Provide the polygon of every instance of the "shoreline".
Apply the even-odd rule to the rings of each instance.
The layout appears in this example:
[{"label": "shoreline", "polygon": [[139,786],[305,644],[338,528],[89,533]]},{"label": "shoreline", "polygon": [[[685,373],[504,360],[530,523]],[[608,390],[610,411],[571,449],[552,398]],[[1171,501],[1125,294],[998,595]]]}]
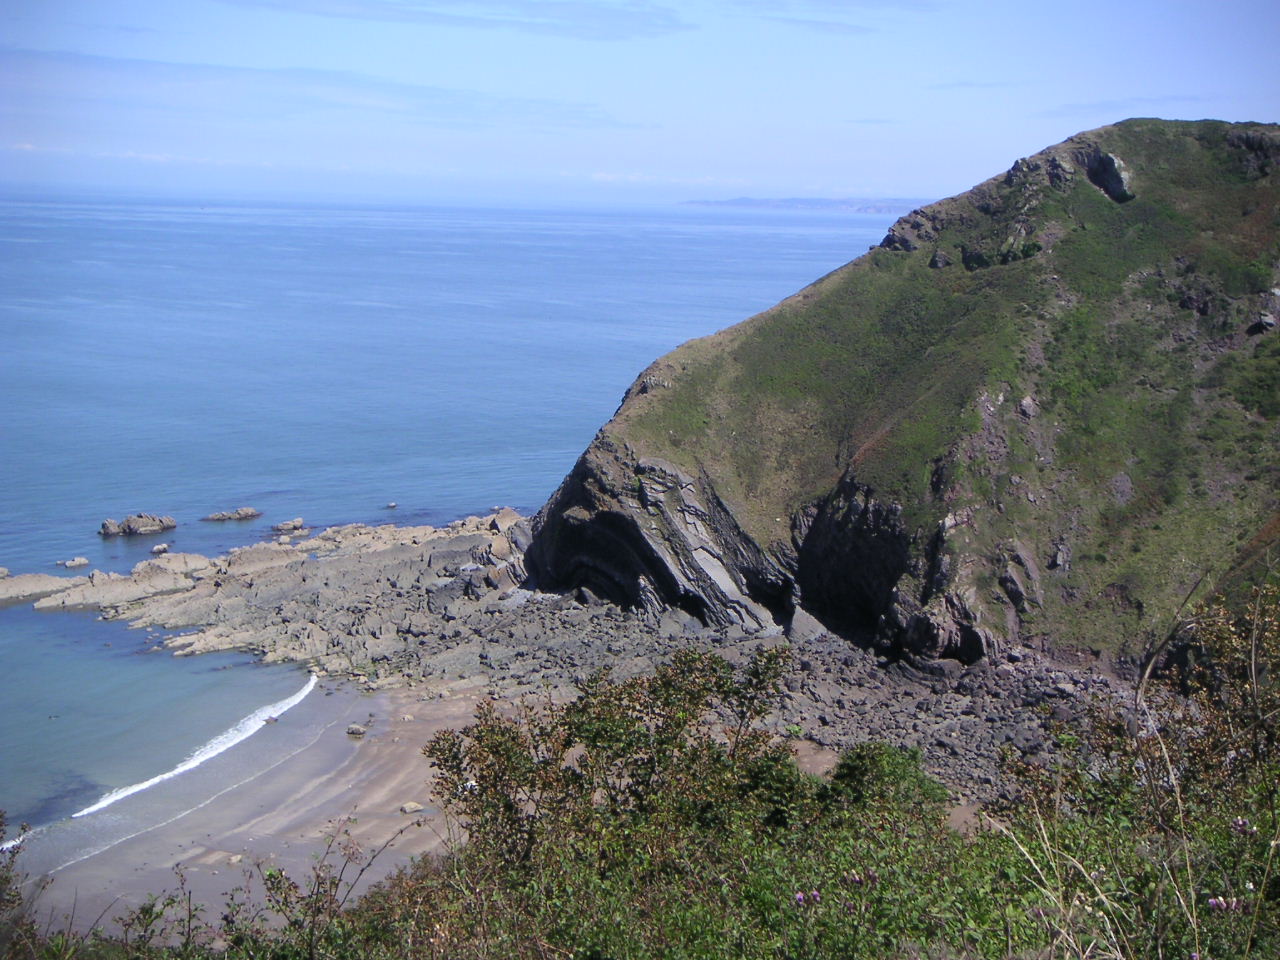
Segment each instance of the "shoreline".
[{"label": "shoreline", "polygon": [[[430,767],[420,750],[437,731],[468,724],[482,692],[478,690],[432,700],[404,688],[363,693],[346,683],[312,693],[318,700],[306,712],[325,716],[318,734],[307,744],[242,781],[231,783],[186,809],[169,810],[137,832],[64,865],[42,862],[58,852],[54,836],[29,837],[17,863],[32,890],[46,876],[50,882],[34,898],[34,916],[42,928],[83,932],[95,926],[114,927],[119,916],[155,897],[179,890],[178,868],[194,901],[215,919],[233,888],[245,887],[247,875],[269,867],[281,869],[304,887],[311,868],[340,824],[366,853],[388,845],[359,879],[358,893],[415,857],[443,849],[448,839],[444,817],[430,803]],[[140,792],[98,812],[116,819],[132,813],[124,807],[132,800],[146,803],[149,817],[174,799]],[[226,777],[238,764],[236,753],[247,741],[207,763],[204,780]],[[178,783],[195,769],[164,783],[179,795],[193,783]],[[363,738],[347,736],[348,723],[369,724]],[[401,804],[422,803],[422,811],[401,813]],[[254,877],[248,888],[261,894],[261,881]]]},{"label": "shoreline", "polygon": [[[437,730],[466,726],[480,697],[550,696],[605,668],[618,680],[648,672],[686,647],[714,653],[740,667],[762,646],[789,645],[793,663],[766,731],[832,753],[871,739],[922,750],[924,770],[949,786],[955,803],[981,803],[1008,796],[1000,758],[1009,749],[1031,763],[1049,763],[1054,751],[1053,726],[1079,716],[1089,698],[1122,696],[1127,686],[1099,665],[1067,667],[1023,646],[979,662],[890,660],[798,613],[787,627],[706,626],[678,609],[648,612],[618,608],[581,589],[569,596],[527,590],[523,556],[530,539],[529,520],[505,508],[487,517],[469,517],[439,528],[351,525],[327,529],[304,539],[255,544],[212,559],[194,554],[167,554],[138,564],[130,575],[94,573],[49,594],[44,581],[32,581],[36,610],[99,609],[103,618],[165,633],[164,647],[180,655],[240,649],[263,661],[304,663],[339,700],[325,710],[328,734],[245,782],[172,819],[157,817],[129,839],[59,871],[37,905],[39,916],[56,922],[74,905],[73,925],[89,926],[101,912],[109,923],[127,907],[178,886],[172,869],[180,865],[195,901],[216,909],[258,856],[303,881],[333,822],[355,814],[352,837],[368,849],[386,843],[405,823],[422,823],[405,832],[360,880],[364,885],[445,842],[443,819],[430,805],[422,747]],[[346,736],[346,724],[365,721],[371,711],[376,722],[358,742]],[[305,702],[266,729],[276,730],[307,714]],[[411,817],[399,811],[409,801],[426,807]]]}]

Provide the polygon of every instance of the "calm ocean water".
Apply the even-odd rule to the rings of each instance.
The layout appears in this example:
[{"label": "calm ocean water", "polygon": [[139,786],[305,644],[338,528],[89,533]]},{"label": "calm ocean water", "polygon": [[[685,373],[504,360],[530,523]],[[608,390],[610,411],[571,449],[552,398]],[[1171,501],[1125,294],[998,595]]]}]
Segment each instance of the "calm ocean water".
[{"label": "calm ocean water", "polygon": [[[13,201],[0,204],[0,564],[16,572],[60,572],[54,562],[82,554],[98,569],[124,570],[148,556],[155,539],[102,541],[95,532],[102,519],[142,511],[172,514],[180,526],[162,538],[178,550],[214,553],[265,537],[270,524],[299,515],[318,526],[349,522],[439,523],[502,504],[533,511],[550,494],[642,368],[675,345],[753,315],[866,250],[882,237],[893,216],[690,207],[617,211],[568,211],[282,207],[125,202]],[[215,752],[253,731],[255,712],[296,699],[308,679],[300,669],[251,665],[234,654],[180,660],[152,651],[150,638],[86,614],[44,614],[11,606],[0,611],[0,805],[15,823],[51,824]],[[260,522],[202,525],[200,515],[243,505],[264,511]]]}]

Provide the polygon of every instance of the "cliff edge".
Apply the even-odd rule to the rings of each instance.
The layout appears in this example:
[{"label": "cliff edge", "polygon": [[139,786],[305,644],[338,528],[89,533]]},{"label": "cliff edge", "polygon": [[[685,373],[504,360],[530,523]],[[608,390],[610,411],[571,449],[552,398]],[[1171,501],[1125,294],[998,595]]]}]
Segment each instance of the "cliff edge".
[{"label": "cliff edge", "polygon": [[968,192],[914,211],[897,222],[879,246],[757,317],[674,350],[645,370],[538,517],[526,562],[539,587],[590,591],[636,608],[678,608],[707,624],[809,631],[818,625],[894,652],[972,661],[1012,643],[1137,654],[1147,639],[1167,630],[1183,599],[1256,562],[1280,537],[1280,210],[1280,128],[1273,125],[1132,120],[1078,135],[1024,160]]}]

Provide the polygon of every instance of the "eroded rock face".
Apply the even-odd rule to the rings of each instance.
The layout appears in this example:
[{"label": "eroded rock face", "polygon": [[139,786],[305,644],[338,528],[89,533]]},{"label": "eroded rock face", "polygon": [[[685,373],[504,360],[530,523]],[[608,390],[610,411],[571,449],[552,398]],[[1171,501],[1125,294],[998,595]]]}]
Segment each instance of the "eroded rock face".
[{"label": "eroded rock face", "polygon": [[708,624],[724,626],[734,624],[756,630],[772,627],[789,612],[790,577],[744,533],[709,485],[656,458],[636,458],[630,449],[601,436],[596,439],[536,519],[526,563],[536,585],[547,590],[584,587],[615,602],[648,610],[677,607]]},{"label": "eroded rock face", "polygon": [[1123,161],[1112,154],[1100,152],[1091,157],[1087,167],[1089,179],[1113,200],[1122,203],[1133,199],[1135,195],[1130,189],[1130,176],[1127,168]]},{"label": "eroded rock face", "polygon": [[952,582],[944,526],[923,542],[904,525],[900,506],[878,502],[868,488],[847,477],[829,497],[800,511],[793,517],[791,545],[774,544],[768,552],[743,531],[706,481],[694,479],[665,461],[634,457],[630,449],[599,436],[536,519],[534,538],[525,559],[534,585],[547,591],[583,588],[614,602],[655,615],[670,607],[679,608],[710,627],[738,626],[753,631],[772,631],[814,621],[842,635],[899,652],[973,662],[1000,649],[999,637],[984,625],[970,593]]}]

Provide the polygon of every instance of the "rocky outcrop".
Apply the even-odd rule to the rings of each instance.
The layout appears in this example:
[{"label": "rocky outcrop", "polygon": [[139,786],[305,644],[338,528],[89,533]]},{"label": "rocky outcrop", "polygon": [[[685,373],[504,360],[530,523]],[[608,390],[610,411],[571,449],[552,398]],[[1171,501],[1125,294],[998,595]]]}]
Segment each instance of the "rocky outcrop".
[{"label": "rocky outcrop", "polygon": [[176,528],[177,524],[174,517],[141,513],[128,516],[122,521],[111,519],[104,520],[99,529],[99,535],[105,537],[142,535],[158,533]]},{"label": "rocky outcrop", "polygon": [[261,511],[249,506],[244,506],[234,510],[217,512],[201,518],[202,521],[215,522],[237,521],[254,519],[262,516]]},{"label": "rocky outcrop", "polygon": [[95,570],[77,583],[36,601],[36,609],[93,609],[114,607],[142,599],[192,589],[197,581],[212,569],[212,561],[200,555],[180,553],[166,553],[136,565],[128,575],[104,572]]},{"label": "rocky outcrop", "polygon": [[741,626],[756,631],[771,627],[790,613],[792,584],[786,573],[745,535],[710,485],[683,472],[670,463],[656,458],[636,458],[633,451],[602,436],[594,442],[534,521],[537,532],[526,559],[535,586],[551,590],[584,587],[615,602],[652,611],[674,606],[708,624]]},{"label": "rocky outcrop", "polygon": [[30,602],[39,598],[77,587],[87,582],[87,577],[62,577],[46,574],[19,574],[0,578],[0,604]]}]

